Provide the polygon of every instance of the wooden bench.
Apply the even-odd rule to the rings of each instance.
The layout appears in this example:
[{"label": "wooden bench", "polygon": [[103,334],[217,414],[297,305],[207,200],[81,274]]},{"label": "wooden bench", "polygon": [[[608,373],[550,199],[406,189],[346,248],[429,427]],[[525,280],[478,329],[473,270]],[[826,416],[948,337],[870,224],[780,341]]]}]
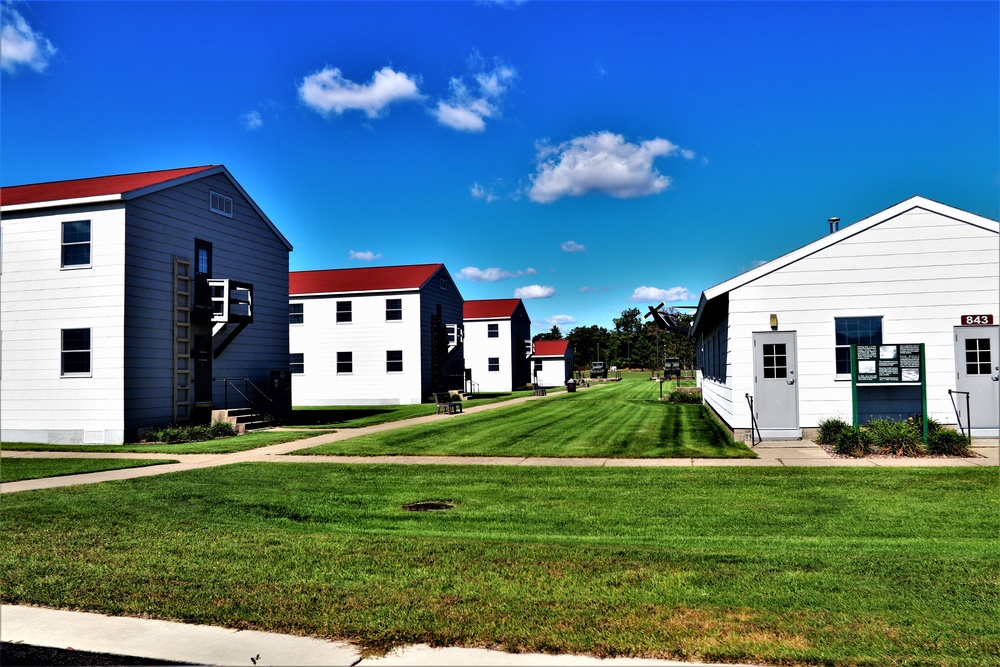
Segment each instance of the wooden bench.
[{"label": "wooden bench", "polygon": [[436,415],[443,411],[447,414],[453,414],[457,412],[463,412],[462,402],[459,400],[454,400],[449,392],[434,393],[436,405]]},{"label": "wooden bench", "polygon": [[533,383],[532,386],[534,396],[546,396],[546,389],[538,385]]}]

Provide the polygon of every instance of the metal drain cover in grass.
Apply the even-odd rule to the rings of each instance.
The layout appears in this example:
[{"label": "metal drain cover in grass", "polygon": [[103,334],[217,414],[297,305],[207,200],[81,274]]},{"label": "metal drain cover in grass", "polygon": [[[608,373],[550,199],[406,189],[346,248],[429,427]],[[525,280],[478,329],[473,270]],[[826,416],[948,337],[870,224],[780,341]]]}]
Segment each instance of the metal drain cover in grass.
[{"label": "metal drain cover in grass", "polygon": [[439,501],[423,501],[402,506],[405,510],[417,512],[434,511],[449,510],[455,507],[453,504]]}]

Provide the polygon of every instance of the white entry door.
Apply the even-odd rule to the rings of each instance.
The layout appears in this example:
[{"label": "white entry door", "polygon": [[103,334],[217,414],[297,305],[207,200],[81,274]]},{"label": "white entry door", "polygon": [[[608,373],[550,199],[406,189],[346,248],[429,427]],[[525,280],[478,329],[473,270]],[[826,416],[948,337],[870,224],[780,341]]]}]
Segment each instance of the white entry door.
[{"label": "white entry door", "polygon": [[955,329],[956,390],[969,393],[967,405],[964,394],[954,397],[963,426],[971,426],[972,435],[980,437],[1000,437],[1000,326],[962,326]]},{"label": "white entry door", "polygon": [[796,362],[796,332],[760,332],[753,334],[754,358],[754,410],[761,437],[766,440],[800,439],[802,435],[799,423],[797,371]]}]

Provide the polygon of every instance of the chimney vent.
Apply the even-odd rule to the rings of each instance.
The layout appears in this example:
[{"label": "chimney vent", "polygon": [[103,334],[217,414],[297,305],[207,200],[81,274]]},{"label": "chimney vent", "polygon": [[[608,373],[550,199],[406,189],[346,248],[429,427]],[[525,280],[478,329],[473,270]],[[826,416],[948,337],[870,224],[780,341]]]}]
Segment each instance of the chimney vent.
[{"label": "chimney vent", "polygon": [[830,227],[830,232],[831,234],[838,231],[839,227],[840,217],[832,217],[828,219]]}]

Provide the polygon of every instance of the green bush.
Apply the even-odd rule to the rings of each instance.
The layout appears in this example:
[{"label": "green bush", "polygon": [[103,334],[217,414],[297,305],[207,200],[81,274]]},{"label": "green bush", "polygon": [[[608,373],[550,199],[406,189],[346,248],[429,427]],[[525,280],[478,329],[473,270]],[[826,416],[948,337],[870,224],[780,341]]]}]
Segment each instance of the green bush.
[{"label": "green bush", "polygon": [[873,447],[871,434],[865,429],[856,429],[851,425],[838,418],[831,418],[820,423],[817,438],[818,443],[830,446],[836,454],[857,457],[862,457],[872,453]]},{"label": "green bush", "polygon": [[865,425],[865,429],[871,436],[875,453],[899,456],[923,456],[926,452],[923,443],[922,425],[919,429],[913,420],[899,422],[885,419],[872,419]]},{"label": "green bush", "polygon": [[927,447],[930,454],[941,455],[970,457],[974,455],[970,449],[970,438],[959,432],[951,429],[942,428],[938,428],[929,432]]},{"label": "green bush", "polygon": [[669,403],[674,404],[701,404],[703,401],[700,393],[683,392],[678,390],[675,390],[668,394],[665,400]]},{"label": "green bush", "polygon": [[220,438],[236,436],[236,431],[229,422],[217,421],[211,425],[178,425],[174,424],[159,428],[148,429],[142,439],[143,442],[156,443],[177,444],[191,442],[201,442]]},{"label": "green bush", "polygon": [[834,446],[846,433],[855,431],[853,426],[838,418],[830,418],[819,423],[817,441],[818,443]]},{"label": "green bush", "polygon": [[229,421],[214,421],[210,427],[211,438],[219,438],[232,437],[237,435],[236,430]]}]

